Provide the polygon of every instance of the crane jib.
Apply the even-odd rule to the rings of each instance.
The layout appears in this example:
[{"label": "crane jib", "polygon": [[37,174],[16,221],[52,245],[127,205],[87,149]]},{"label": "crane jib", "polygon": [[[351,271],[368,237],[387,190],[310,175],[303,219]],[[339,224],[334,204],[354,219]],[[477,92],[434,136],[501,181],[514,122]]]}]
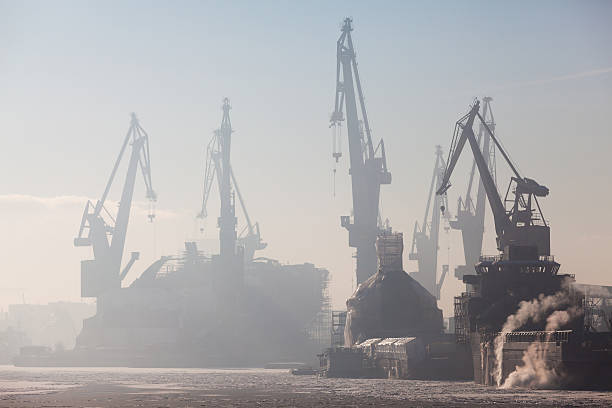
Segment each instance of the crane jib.
[{"label": "crane jib", "polygon": [[[444,176],[443,187],[438,190],[438,195],[448,191],[450,177],[466,141],[469,141],[473,156],[480,175],[480,180],[485,190],[493,215],[497,237],[498,249],[506,254],[510,247],[537,247],[536,253],[545,256],[550,255],[549,227],[542,214],[537,197],[544,197],[548,195],[548,188],[530,179],[521,177],[516,168],[479,111],[479,101],[475,102],[465,123],[458,121],[453,138],[453,150]],[[477,115],[481,123],[481,129],[485,129],[487,134],[501,153],[515,175],[511,178],[507,193],[503,201],[499,193],[490,168],[481,150],[473,130],[473,121]],[[484,210],[484,203],[479,203],[478,208],[481,214]],[[510,192],[515,196],[513,200],[507,199]],[[507,210],[505,204],[512,202],[512,207]],[[458,140],[456,130],[461,129]],[[510,188],[515,182],[515,189]],[[485,153],[489,155],[488,146]]]}]

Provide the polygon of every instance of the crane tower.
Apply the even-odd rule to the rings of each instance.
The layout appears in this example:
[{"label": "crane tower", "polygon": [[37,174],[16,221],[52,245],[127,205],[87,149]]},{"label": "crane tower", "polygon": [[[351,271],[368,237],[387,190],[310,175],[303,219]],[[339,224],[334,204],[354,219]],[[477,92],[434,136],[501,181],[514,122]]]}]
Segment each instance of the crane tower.
[{"label": "crane tower", "polygon": [[[375,248],[376,237],[383,227],[379,221],[380,185],[391,183],[391,174],[387,169],[386,158],[383,140],[374,148],[360,80],[352,38],[352,19],[346,18],[342,27],[340,36],[337,42],[337,59],[335,105],[330,121],[334,139],[334,148],[333,157],[337,162],[341,156],[339,149],[342,122],[346,121],[349,147],[353,210],[353,216],[341,216],[341,226],[349,231],[349,246],[356,249],[356,269],[357,285],[363,282],[376,272],[377,259]],[[346,119],[342,109],[346,109]]]},{"label": "crane tower", "polygon": [[219,157],[217,172],[219,180],[220,210],[220,215],[218,219],[220,244],[220,258],[224,261],[233,259],[236,253],[236,247],[237,235],[236,228],[237,220],[235,214],[235,197],[231,187],[231,181],[230,158],[232,132],[233,134],[229,112],[231,108],[228,98],[224,98],[222,107],[223,113],[222,120],[220,128],[216,132],[217,138],[219,145]]},{"label": "crane tower", "polygon": [[[239,284],[244,266],[243,262],[247,263],[251,261],[256,250],[264,249],[267,245],[261,239],[258,223],[252,224],[242,195],[235,178],[230,159],[231,141],[233,131],[229,112],[231,108],[229,98],[224,98],[222,108],[223,114],[220,128],[215,130],[212,138],[207,147],[202,202],[201,208],[198,218],[205,218],[207,214],[207,204],[215,177],[219,188],[220,204],[220,215],[218,219],[220,246],[220,252],[216,261],[220,272],[227,275],[223,279],[226,283]],[[239,236],[237,233],[237,221],[235,209],[235,198],[237,194],[247,224]]]},{"label": "crane tower", "polygon": [[[439,233],[441,217],[442,212],[437,209],[447,207],[447,200],[446,196],[438,195],[434,192],[440,188],[446,167],[441,146],[436,146],[436,157],[433,174],[431,180],[425,214],[421,226],[415,221],[411,251],[409,254],[409,260],[418,260],[418,272],[411,273],[411,276],[417,280],[420,284],[439,300],[441,288],[448,271],[448,265],[443,265],[441,275],[439,281],[437,280],[439,237]],[[431,209],[431,218],[429,222],[427,221]],[[444,212],[444,216],[448,216],[448,212]],[[433,197],[433,208],[431,206]]]},{"label": "crane tower", "polygon": [[[152,187],[148,135],[140,125],[136,115],[132,113],[130,126],[125,138],[102,196],[94,206],[90,200],[86,204],[78,234],[74,241],[75,246],[91,246],[94,254],[94,259],[81,261],[81,297],[98,297],[106,291],[121,288],[121,283],[139,256],[139,252],[132,252],[131,258],[122,271],[121,266],[136,177],[139,167],[143,175],[146,188],[146,197],[151,202],[150,212],[148,216],[151,222],[154,218],[152,203],[156,201],[157,197]],[[131,153],[119,206],[116,216],[112,215],[105,206],[112,185],[122,158],[129,144],[131,144]]]},{"label": "crane tower", "polygon": [[[215,130],[212,138],[207,146],[206,153],[203,192],[201,209],[197,217],[202,219],[207,217],[207,204],[211,194],[211,189],[216,177],[220,192],[222,213],[229,218],[229,222],[223,223],[224,227],[235,233],[220,232],[220,236],[229,236],[233,243],[227,241],[224,247],[225,252],[232,245],[244,247],[245,263],[253,260],[255,251],[264,249],[268,245],[261,239],[259,223],[253,224],[247,210],[245,202],[238,185],[229,158],[229,152],[230,144],[227,140],[227,134],[231,138],[232,129],[229,114],[230,107],[228,98],[224,98],[222,124],[220,129]],[[232,186],[238,198],[246,223],[240,234],[236,234],[235,202],[233,199]],[[228,180],[224,169],[229,169],[231,184],[227,186]],[[221,218],[219,218],[219,226],[222,227]],[[221,194],[222,185],[225,194]],[[227,191],[231,192],[228,197]]]}]

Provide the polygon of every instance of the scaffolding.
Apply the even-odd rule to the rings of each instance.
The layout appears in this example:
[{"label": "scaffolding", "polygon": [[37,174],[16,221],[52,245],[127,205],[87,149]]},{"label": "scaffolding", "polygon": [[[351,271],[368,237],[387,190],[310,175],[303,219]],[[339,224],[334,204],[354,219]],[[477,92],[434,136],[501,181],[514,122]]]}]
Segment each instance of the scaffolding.
[{"label": "scaffolding", "polygon": [[346,323],[347,315],[347,311],[331,311],[331,347],[340,347],[344,346],[344,334]]},{"label": "scaffolding", "polygon": [[466,292],[461,295],[454,298],[454,312],[455,334],[457,343],[467,344],[469,339],[469,323],[468,306],[469,296]]},{"label": "scaffolding", "polygon": [[381,270],[385,269],[392,270],[403,270],[402,258],[403,248],[403,233],[382,232],[377,236],[376,245],[376,249],[378,260],[378,269]]},{"label": "scaffolding", "polygon": [[584,296],[582,301],[584,313],[584,325],[587,330],[591,332],[612,332],[612,293],[605,293],[608,287],[601,287],[606,289],[602,289],[599,293],[595,293],[587,291],[584,292]]},{"label": "scaffolding", "polygon": [[329,292],[329,280],[327,272],[320,274],[320,279],[317,280],[321,296],[321,307],[307,328],[308,337],[315,341],[319,348],[323,349],[328,347],[332,339],[331,335],[332,331],[332,324],[331,320],[332,316]]}]

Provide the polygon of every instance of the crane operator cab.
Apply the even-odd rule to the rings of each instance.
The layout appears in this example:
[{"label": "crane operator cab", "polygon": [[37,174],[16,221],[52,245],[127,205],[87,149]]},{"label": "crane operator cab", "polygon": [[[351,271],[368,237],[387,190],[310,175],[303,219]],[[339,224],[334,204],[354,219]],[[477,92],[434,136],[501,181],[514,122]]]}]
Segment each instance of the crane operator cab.
[{"label": "crane operator cab", "polygon": [[549,189],[530,178],[524,178],[512,177],[510,186],[514,185],[514,199],[510,201],[507,194],[504,201],[513,205],[508,212],[509,225],[498,240],[499,246],[503,253],[503,260],[538,260],[540,256],[550,256],[550,228],[544,218],[536,197],[546,197],[549,193]]}]

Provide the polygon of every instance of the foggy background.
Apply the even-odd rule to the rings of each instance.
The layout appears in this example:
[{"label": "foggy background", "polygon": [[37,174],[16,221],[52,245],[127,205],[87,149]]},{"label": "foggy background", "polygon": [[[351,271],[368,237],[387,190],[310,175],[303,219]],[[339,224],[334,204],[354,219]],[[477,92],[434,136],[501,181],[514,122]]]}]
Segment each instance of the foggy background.
[{"label": "foggy background", "polygon": [[[2,138],[0,200],[0,309],[11,303],[80,300],[80,260],[90,258],[89,250],[72,247],[87,199],[99,199],[128,127],[131,113],[135,111],[150,138],[153,186],[158,195],[156,223],[149,225],[141,174],[138,178],[124,259],[126,263],[131,250],[142,253],[123,285],[131,283],[154,259],[182,250],[184,240],[204,240],[207,252],[216,252],[218,195],[209,200],[209,217],[202,226],[194,220],[201,204],[205,146],[220,122],[222,97],[230,97],[233,129],[232,165],[252,219],[258,221],[268,248],[255,254],[293,263],[311,262],[332,272],[331,293],[334,307],[342,308],[354,285],[354,266],[347,231],[340,227],[340,215],[349,215],[351,204],[347,141],[336,177],[336,197],[333,196],[330,117],[335,89],[336,42],[343,17],[354,17],[353,36],[374,139],[384,138],[393,184],[382,187],[382,212],[396,231],[404,232],[404,270],[416,271],[416,262],[407,261],[414,221],[422,221],[437,143],[447,151],[455,121],[467,111],[474,97],[492,96],[497,134],[524,175],[550,187],[551,195],[540,202],[551,227],[551,248],[565,273],[574,273],[579,282],[612,285],[606,254],[612,241],[610,169],[612,85],[612,3],[608,2],[403,2],[185,2],[0,2],[0,134]],[[440,263],[451,263],[440,303],[446,316],[452,315],[452,297],[464,288],[451,272],[464,259],[458,230],[440,236]],[[455,214],[457,196],[465,194],[472,153],[466,149],[451,181],[449,210]],[[495,253],[494,232],[488,212],[484,254]],[[498,154],[498,187],[505,192],[510,175]],[[118,200],[125,173],[120,170],[110,199]]]}]

